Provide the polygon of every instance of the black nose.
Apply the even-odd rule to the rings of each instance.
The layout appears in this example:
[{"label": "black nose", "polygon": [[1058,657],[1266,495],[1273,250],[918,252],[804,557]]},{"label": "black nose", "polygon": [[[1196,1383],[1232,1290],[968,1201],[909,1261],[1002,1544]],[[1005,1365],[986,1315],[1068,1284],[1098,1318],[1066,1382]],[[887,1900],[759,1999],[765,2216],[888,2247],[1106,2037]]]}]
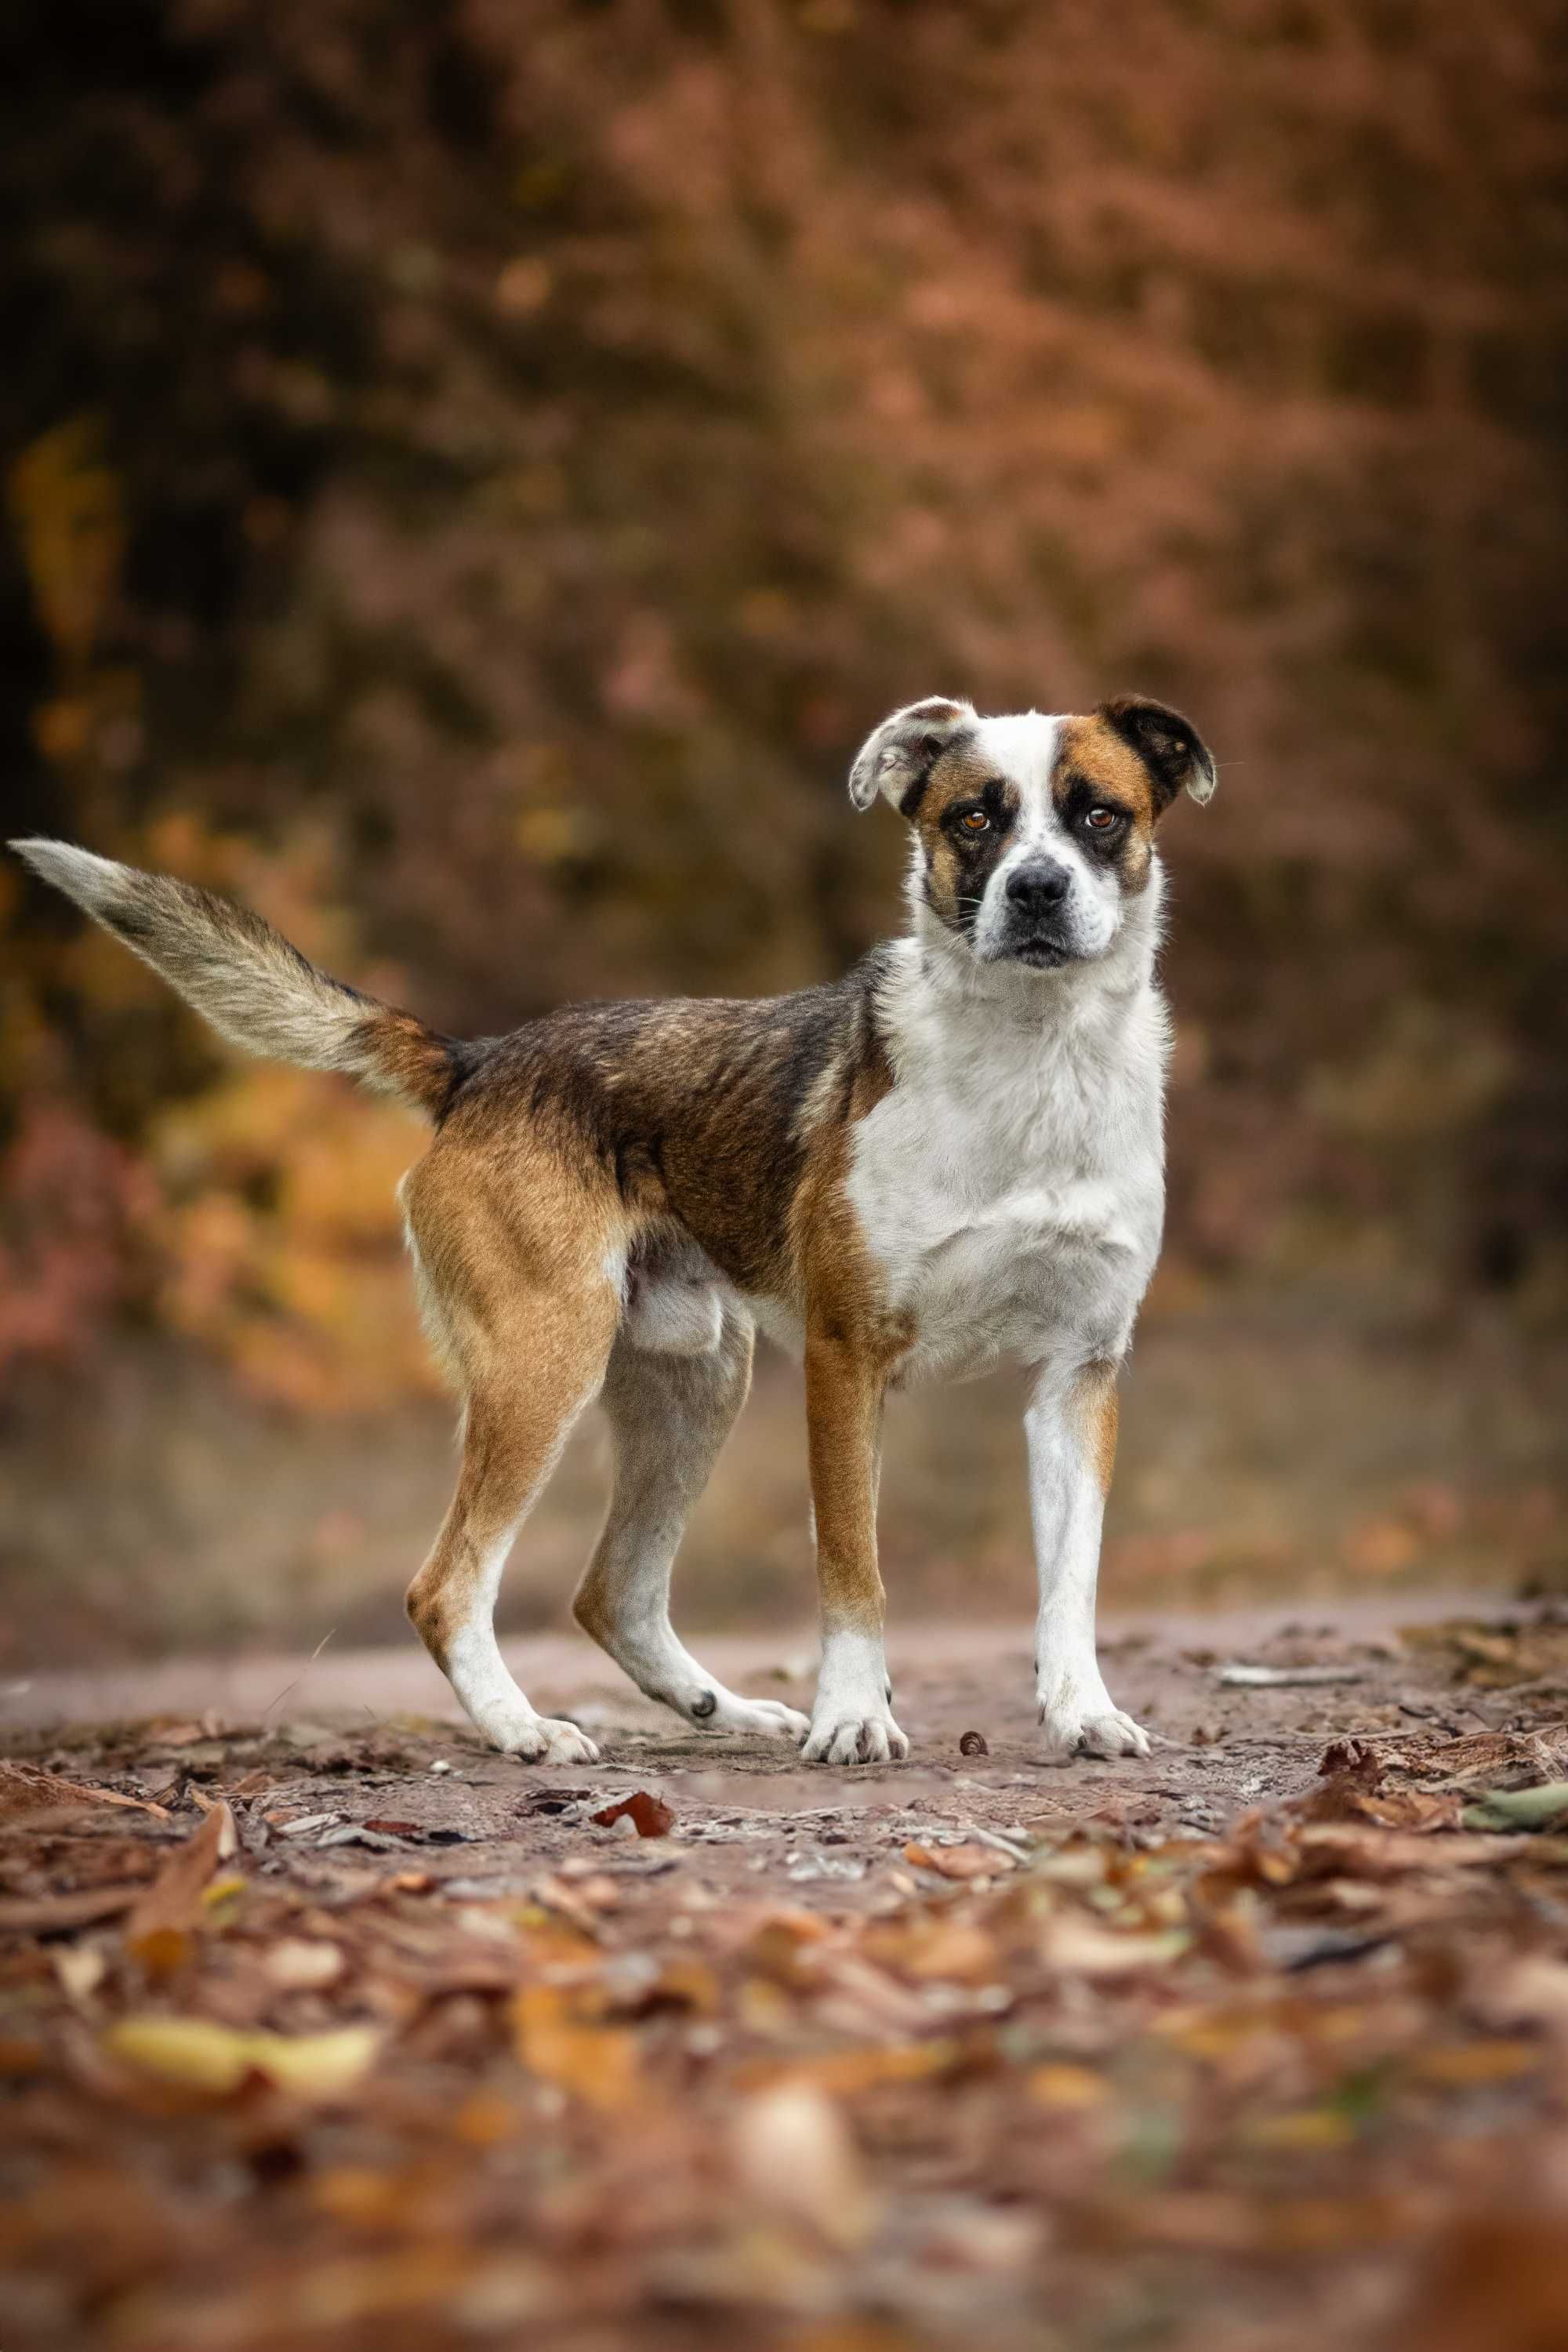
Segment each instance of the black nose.
[{"label": "black nose", "polygon": [[1016,866],[1007,880],[1006,894],[1009,900],[1029,914],[1039,915],[1057,906],[1067,897],[1070,885],[1070,875],[1065,866],[1048,860],[1034,860]]}]

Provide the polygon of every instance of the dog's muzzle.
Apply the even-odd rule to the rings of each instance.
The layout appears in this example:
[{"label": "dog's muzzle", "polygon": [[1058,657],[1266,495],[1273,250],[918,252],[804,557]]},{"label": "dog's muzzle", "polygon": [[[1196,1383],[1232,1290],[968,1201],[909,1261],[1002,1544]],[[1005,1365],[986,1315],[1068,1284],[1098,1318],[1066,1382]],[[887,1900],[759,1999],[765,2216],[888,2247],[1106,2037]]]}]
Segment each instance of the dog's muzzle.
[{"label": "dog's muzzle", "polygon": [[1072,960],[1078,952],[1064,921],[1073,881],[1068,868],[1055,860],[1037,856],[1019,864],[1007,877],[1005,891],[1005,916],[998,944],[999,956],[1037,969],[1050,969]]}]

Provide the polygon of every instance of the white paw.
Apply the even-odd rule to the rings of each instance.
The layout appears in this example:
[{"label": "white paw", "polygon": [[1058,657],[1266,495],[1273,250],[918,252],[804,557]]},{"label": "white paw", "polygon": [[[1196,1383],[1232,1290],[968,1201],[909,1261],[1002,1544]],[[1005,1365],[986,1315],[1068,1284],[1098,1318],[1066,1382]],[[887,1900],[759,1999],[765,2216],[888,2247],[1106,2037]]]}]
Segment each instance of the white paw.
[{"label": "white paw", "polygon": [[600,1753],[595,1742],[575,1725],[563,1720],[535,1717],[532,1720],[513,1729],[504,1742],[496,1743],[522,1762],[563,1765],[598,1762]]},{"label": "white paw", "polygon": [[910,1742],[886,1707],[863,1713],[847,1713],[837,1710],[821,1711],[814,1717],[803,1752],[804,1760],[836,1764],[879,1763],[907,1759]]},{"label": "white paw", "polygon": [[1082,1756],[1113,1759],[1130,1756],[1147,1757],[1152,1750],[1149,1737],[1140,1725],[1123,1711],[1115,1707],[1103,1689],[1086,1702],[1042,1696],[1039,1703],[1040,1720],[1046,1730],[1047,1744],[1053,1754],[1065,1759]]},{"label": "white paw", "polygon": [[809,1719],[799,1711],[780,1702],[746,1700],[726,1694],[718,1710],[702,1727],[800,1745],[810,1730]]}]

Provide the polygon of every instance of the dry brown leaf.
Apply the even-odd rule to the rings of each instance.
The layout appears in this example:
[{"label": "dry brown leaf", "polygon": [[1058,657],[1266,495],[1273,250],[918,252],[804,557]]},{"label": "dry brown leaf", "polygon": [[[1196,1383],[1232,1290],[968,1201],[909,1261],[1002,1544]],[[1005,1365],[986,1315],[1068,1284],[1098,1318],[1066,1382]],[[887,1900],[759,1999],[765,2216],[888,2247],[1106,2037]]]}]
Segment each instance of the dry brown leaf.
[{"label": "dry brown leaf", "polygon": [[1170,1930],[1151,1934],[1112,1932],[1075,1913],[1061,1913],[1047,1920],[1040,1932],[1039,1950],[1047,1968],[1063,1973],[1097,1977],[1110,1977],[1168,1966],[1189,1948],[1194,1939],[1184,1930]]},{"label": "dry brown leaf", "polygon": [[1016,1858],[996,1848],[976,1844],[930,1847],[911,1843],[903,1847],[904,1858],[912,1864],[953,1881],[967,1882],[979,1878],[1002,1875],[1016,1867]]},{"label": "dry brown leaf", "polygon": [[660,1797],[651,1791],[639,1790],[594,1813],[591,1818],[596,1825],[606,1828],[614,1826],[624,1819],[630,1819],[639,1838],[657,1838],[668,1835],[673,1827],[676,1816],[672,1808]]},{"label": "dry brown leaf", "polygon": [[153,1976],[167,1975],[188,1957],[192,1934],[202,1914],[204,1896],[226,1843],[231,1853],[236,1841],[233,1820],[227,1803],[218,1802],[206,1811],[197,1830],[175,1853],[133,1906],[125,1927],[126,1946]]},{"label": "dry brown leaf", "polygon": [[1537,1622],[1495,1622],[1461,1619],[1401,1629],[1401,1638],[1415,1651],[1437,1652],[1452,1662],[1455,1680],[1473,1686],[1501,1689],[1526,1681],[1548,1680],[1559,1675],[1568,1680],[1568,1622],[1549,1619]]},{"label": "dry brown leaf", "polygon": [[210,1796],[195,1783],[188,1783],[188,1793],[192,1801],[199,1811],[205,1814],[221,1812],[225,1819],[218,1856],[219,1861],[230,1859],[238,1850],[237,1832],[226,1799]]},{"label": "dry brown leaf", "polygon": [[1458,1792],[1385,1788],[1378,1767],[1334,1772],[1292,1808],[1300,1820],[1322,1822],[1363,1822],[1378,1828],[1424,1834],[1458,1829],[1463,1805]]},{"label": "dry brown leaf", "polygon": [[1405,1871],[1494,1866],[1516,1855],[1531,1843],[1528,1837],[1458,1831],[1436,1842],[1423,1836],[1356,1824],[1311,1823],[1303,1825],[1297,1839],[1298,1851],[1319,1870],[1337,1869],[1375,1879],[1395,1876]]},{"label": "dry brown leaf", "polygon": [[24,1760],[0,1759],[0,1818],[19,1817],[32,1812],[91,1805],[117,1807],[139,1811],[166,1822],[171,1817],[166,1809],[153,1802],[69,1780]]},{"label": "dry brown leaf", "polygon": [[863,1940],[868,1958],[918,1982],[982,1983],[994,1979],[1000,1968],[995,1938],[976,1922],[953,1916],[951,1912],[910,1911],[893,1923],[873,1927]]}]

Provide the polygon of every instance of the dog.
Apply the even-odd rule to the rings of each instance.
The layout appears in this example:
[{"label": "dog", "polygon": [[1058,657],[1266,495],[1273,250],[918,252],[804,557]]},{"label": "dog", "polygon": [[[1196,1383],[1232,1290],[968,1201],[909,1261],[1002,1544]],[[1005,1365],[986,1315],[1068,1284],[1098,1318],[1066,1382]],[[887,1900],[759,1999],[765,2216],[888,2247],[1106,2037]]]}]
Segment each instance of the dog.
[{"label": "dog", "polygon": [[[979,716],[971,703],[935,697],[898,710],[875,730],[853,762],[847,789],[857,810],[887,799],[909,826],[908,927],[839,980],[773,999],[588,1003],[552,1012],[502,1037],[464,1043],[326,976],[255,914],[199,888],[41,838],[13,845],[26,862],[154,968],[225,1036],[254,1053],[350,1075],[424,1113],[436,1136],[399,1189],[423,1315],[462,1400],[460,1475],[446,1522],[406,1595],[409,1618],[485,1739],[525,1762],[591,1763],[596,1747],[575,1724],[540,1717],[504,1666],[491,1622],[502,1567],[577,1418],[597,1398],[613,1433],[614,1496],[574,1606],[577,1620],[645,1692],[698,1727],[794,1741],[816,1763],[882,1763],[908,1756],[886,1669],[876,1526],[882,1410],[889,1389],[1017,1364],[1033,1379],[1025,1421],[1039,1594],[1035,1657],[1038,1717],[1055,1755],[1145,1756],[1148,1736],[1109,1696],[1095,1654],[1095,1598],[1102,1516],[1116,1447],[1119,1370],[1162,1243],[1167,1013],[1154,976],[1163,887],[1155,827],[1180,792],[1208,800],[1215,764],[1191,723],[1163,703],[1128,695],[1083,716]],[[822,1652],[813,1713],[735,1695],[705,1671],[678,1640],[668,1613],[671,1568],[685,1522],[748,1391],[757,1328],[804,1360]]]}]

